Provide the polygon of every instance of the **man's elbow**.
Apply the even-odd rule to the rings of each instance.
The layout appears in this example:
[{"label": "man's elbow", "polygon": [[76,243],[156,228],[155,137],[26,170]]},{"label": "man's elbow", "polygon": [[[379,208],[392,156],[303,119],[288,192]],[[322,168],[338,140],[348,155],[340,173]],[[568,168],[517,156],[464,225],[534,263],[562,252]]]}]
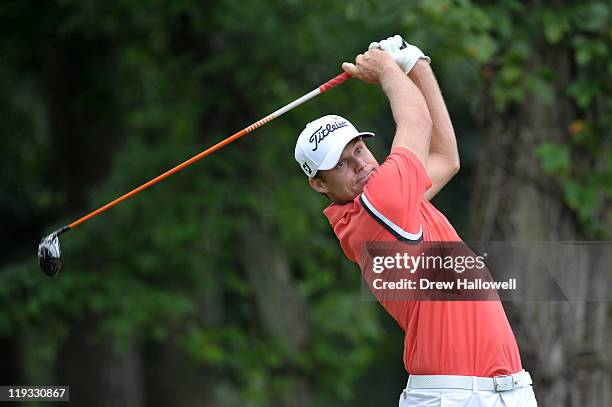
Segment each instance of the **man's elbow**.
[{"label": "man's elbow", "polygon": [[451,159],[450,165],[449,163],[451,177],[455,175],[459,172],[460,168],[460,161],[458,155],[457,157],[452,160]]},{"label": "man's elbow", "polygon": [[457,157],[444,157],[442,163],[443,161],[442,169],[443,167],[443,177],[446,182],[450,181],[458,172],[460,168],[460,163],[458,155]]},{"label": "man's elbow", "polygon": [[446,168],[446,182],[450,181],[458,172],[460,168],[460,164],[458,156],[456,159],[452,159],[448,161]]}]

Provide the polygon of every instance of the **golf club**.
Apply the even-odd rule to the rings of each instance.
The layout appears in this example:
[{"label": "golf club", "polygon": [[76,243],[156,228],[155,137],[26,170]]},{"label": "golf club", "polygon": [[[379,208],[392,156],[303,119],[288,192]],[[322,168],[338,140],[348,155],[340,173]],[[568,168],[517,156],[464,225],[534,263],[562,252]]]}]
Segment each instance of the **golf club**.
[{"label": "golf club", "polygon": [[321,85],[317,88],[279,109],[202,152],[151,180],[88,214],[70,224],[63,227],[43,238],[40,242],[38,248],[38,252],[39,264],[42,270],[48,277],[53,278],[59,273],[61,266],[59,236],[116,205],[169,176],[179,171],[228,144],[256,129],[318,95],[346,81],[351,76],[347,73],[342,73]]}]

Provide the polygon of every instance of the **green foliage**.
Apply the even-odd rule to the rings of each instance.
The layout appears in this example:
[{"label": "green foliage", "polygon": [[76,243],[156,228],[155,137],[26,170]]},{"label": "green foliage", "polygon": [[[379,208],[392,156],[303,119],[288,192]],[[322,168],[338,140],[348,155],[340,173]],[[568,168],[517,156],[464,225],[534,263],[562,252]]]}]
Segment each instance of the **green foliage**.
[{"label": "green foliage", "polygon": [[567,175],[571,169],[570,162],[570,152],[567,145],[552,143],[544,143],[538,147],[538,155],[542,162],[544,172],[550,175],[558,173]]},{"label": "green foliage", "polygon": [[[550,174],[554,174],[559,181],[568,206],[576,211],[578,218],[586,231],[602,238],[609,236],[612,225],[609,213],[610,187],[612,183],[612,172],[609,148],[610,136],[610,126],[612,122],[612,88],[609,79],[612,56],[610,52],[610,4],[594,1],[592,2],[569,5],[560,9],[545,9],[542,14],[547,41],[555,45],[562,37],[567,39],[576,69],[575,78],[567,89],[567,95],[574,100],[577,107],[577,118],[571,125],[564,143],[558,146],[557,156],[550,149],[549,154],[541,155],[543,169]],[[587,155],[590,159],[579,158],[579,165],[574,165],[570,173],[569,157],[583,157]],[[540,148],[549,149],[550,145],[544,145]],[[558,165],[560,161],[568,162],[563,165]]]},{"label": "green foliage", "polygon": [[[568,99],[575,107],[575,119],[560,141],[557,135],[550,135],[556,138],[539,146],[537,151],[544,172],[558,180],[568,206],[574,210],[586,233],[602,239],[609,235],[611,224],[608,217],[610,196],[607,192],[612,182],[609,154],[612,95],[610,77],[610,4],[598,1],[545,4],[537,5],[511,1],[507,1],[492,5],[487,4],[482,7],[496,24],[489,26],[486,34],[496,39],[497,49],[486,61],[483,77],[490,83],[493,100],[500,113],[520,103],[529,103],[533,100],[552,108],[560,97],[565,104]],[[558,55],[570,57],[568,69],[572,71],[571,81],[564,89],[559,86],[559,68],[550,59],[535,60],[533,51],[545,47],[554,49]]]}]

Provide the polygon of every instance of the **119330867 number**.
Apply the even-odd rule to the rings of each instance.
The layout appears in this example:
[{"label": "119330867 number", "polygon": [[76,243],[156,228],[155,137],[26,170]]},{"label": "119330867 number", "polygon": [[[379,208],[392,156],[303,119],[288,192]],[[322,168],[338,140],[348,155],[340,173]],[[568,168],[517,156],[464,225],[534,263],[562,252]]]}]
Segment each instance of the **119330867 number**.
[{"label": "119330867 number", "polygon": [[63,400],[67,398],[67,386],[0,386],[3,391],[1,392],[3,397],[0,397],[5,401],[13,401],[31,399]]}]

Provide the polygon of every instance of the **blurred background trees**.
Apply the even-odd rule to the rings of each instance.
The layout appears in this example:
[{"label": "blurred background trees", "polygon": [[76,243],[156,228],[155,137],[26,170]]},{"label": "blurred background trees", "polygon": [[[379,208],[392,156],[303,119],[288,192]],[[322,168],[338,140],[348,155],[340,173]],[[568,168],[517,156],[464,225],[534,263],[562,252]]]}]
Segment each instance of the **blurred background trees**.
[{"label": "blurred background trees", "polygon": [[[400,32],[430,55],[455,125],[462,159],[462,171],[434,201],[466,240],[609,240],[611,225],[610,123],[611,117],[610,6],[605,2],[349,1],[238,1],[106,2],[61,0],[56,2],[8,1],[1,5],[0,88],[2,160],[0,164],[2,240],[5,256],[0,265],[0,376],[2,384],[70,384],[73,405],[245,405],[376,405],[395,404],[406,378],[402,363],[402,333],[378,305],[361,299],[358,268],[345,260],[321,211],[327,203],[309,189],[293,159],[294,142],[304,124],[322,114],[335,113],[349,117],[358,128],[376,131],[373,149],[382,161],[392,141],[393,123],[385,97],[377,87],[350,81],[80,227],[63,240],[63,271],[55,281],[48,281],[38,270],[34,251],[41,236],[94,209],[289,102],[340,72],[340,62],[351,60],[372,41]],[[609,303],[531,304],[504,303],[523,352],[523,362],[536,378],[536,393],[542,405],[600,406],[610,402]]]}]

